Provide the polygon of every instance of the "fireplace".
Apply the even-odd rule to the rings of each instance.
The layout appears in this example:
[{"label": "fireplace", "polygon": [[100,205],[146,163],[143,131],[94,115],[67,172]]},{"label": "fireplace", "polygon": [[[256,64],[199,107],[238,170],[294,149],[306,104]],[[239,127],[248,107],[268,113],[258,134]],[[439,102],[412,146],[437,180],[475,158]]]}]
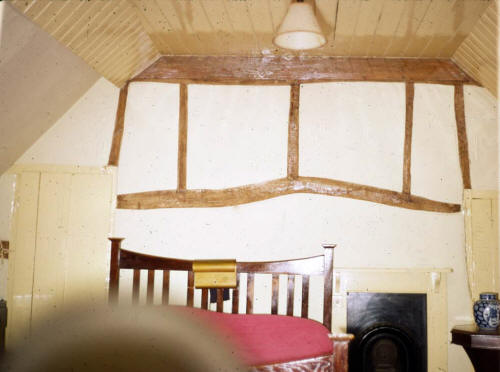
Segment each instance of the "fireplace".
[{"label": "fireplace", "polygon": [[371,293],[349,292],[347,296],[347,331],[355,335],[355,339],[350,348],[349,359],[350,371],[357,372],[427,372],[427,331],[426,294],[386,293]]}]

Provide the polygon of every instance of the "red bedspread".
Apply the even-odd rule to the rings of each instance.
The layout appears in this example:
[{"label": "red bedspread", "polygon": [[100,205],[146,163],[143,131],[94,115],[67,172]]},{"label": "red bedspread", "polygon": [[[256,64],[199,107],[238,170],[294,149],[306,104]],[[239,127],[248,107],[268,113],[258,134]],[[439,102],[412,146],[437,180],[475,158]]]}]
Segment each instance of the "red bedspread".
[{"label": "red bedspread", "polygon": [[312,320],[280,315],[253,315],[220,313],[192,308],[185,308],[185,312],[203,321],[218,331],[226,341],[235,347],[236,351],[246,364],[252,366],[285,362],[296,360],[305,359],[332,353],[332,343],[328,337],[329,331],[319,322]]}]

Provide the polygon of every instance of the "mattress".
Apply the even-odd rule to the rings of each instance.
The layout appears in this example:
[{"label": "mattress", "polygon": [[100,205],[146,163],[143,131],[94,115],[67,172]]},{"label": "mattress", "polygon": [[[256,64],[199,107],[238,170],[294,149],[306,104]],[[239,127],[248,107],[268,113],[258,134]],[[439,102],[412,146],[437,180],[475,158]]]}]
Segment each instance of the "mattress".
[{"label": "mattress", "polygon": [[220,313],[194,308],[181,308],[182,313],[203,323],[217,332],[227,343],[233,347],[235,352],[246,365],[255,366],[286,362],[311,358],[324,355],[331,354],[333,348],[332,343],[328,336],[329,332],[321,323],[313,320],[281,315],[253,314],[234,314]]}]

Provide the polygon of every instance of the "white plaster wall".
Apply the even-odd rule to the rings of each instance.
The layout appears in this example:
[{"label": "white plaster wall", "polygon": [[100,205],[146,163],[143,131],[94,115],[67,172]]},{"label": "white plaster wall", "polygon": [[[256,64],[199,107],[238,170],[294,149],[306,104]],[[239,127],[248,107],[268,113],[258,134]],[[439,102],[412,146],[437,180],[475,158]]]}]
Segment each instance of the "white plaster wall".
[{"label": "white plaster wall", "polygon": [[454,108],[454,86],[415,84],[414,111],[414,121],[412,145],[411,170],[412,174],[411,190],[413,194],[437,200],[455,203],[461,203],[463,186],[461,175],[458,151],[458,142]]},{"label": "white plaster wall", "polygon": [[118,177],[118,193],[123,193],[175,188],[177,184],[177,161],[179,88],[177,84],[145,83],[132,83],[129,88],[125,118],[126,125],[123,138]]},{"label": "white plaster wall", "polygon": [[301,89],[300,116],[300,140],[299,173],[304,176],[310,176],[330,178],[396,190],[402,190],[403,149],[405,122],[405,84],[377,83],[369,84],[361,83],[304,84]]},{"label": "white plaster wall", "polygon": [[15,162],[19,164],[40,163],[88,166],[98,166],[107,165],[114,126],[119,90],[104,78],[100,78],[73,106]]},{"label": "white plaster wall", "polygon": [[[116,210],[114,235],[126,237],[124,247],[148,253],[188,258],[228,257],[253,260],[298,257],[321,253],[321,242],[339,243],[335,254],[336,266],[378,267],[451,267],[454,271],[449,276],[449,326],[471,321],[465,271],[463,215],[412,211],[362,201],[314,195],[291,195],[236,207],[201,209],[171,209],[138,211]],[[361,83],[357,84],[336,83],[304,86],[301,93],[301,174],[338,178],[397,190],[401,188],[402,151],[404,136],[404,102],[402,84]],[[281,176],[286,168],[286,156],[275,149],[286,149],[286,127],[289,92],[273,87],[190,87],[187,178],[189,187],[224,187]],[[415,93],[415,121],[412,166],[412,189],[416,194],[444,201],[461,202],[461,179],[453,114],[453,94],[447,86],[417,85]],[[131,84],[129,100],[130,110],[126,116],[122,161],[126,163],[119,170],[118,189],[128,184],[127,191],[132,192],[134,177],[140,178],[137,188],[152,189],[158,180],[145,170],[153,165],[158,169],[157,151],[149,151],[145,138],[152,134],[165,136],[165,148],[157,150],[166,155],[165,166],[169,173],[176,170],[176,122],[177,88]],[[86,99],[108,100],[109,106],[86,107],[82,100],[71,109],[79,114],[43,136],[22,159],[39,162],[66,163],[78,138],[88,138],[87,145],[81,145],[81,155],[73,161],[104,165],[107,161],[117,99],[117,89],[107,89],[101,81]],[[497,137],[496,104],[483,88],[466,87],[466,114],[471,151],[471,156],[474,187],[498,188],[498,176],[491,168],[497,169],[496,144],[489,140]],[[461,348],[449,345],[449,372],[470,372],[471,366]],[[177,183],[175,173],[162,180],[165,186],[172,187]],[[235,156],[251,174],[240,173],[231,157]],[[98,128],[89,124],[104,116],[110,117]],[[249,135],[253,145],[244,148],[243,135]],[[173,292],[178,302],[184,295],[181,288]],[[153,92],[164,94],[164,99],[155,99]],[[52,146],[57,132],[59,146]],[[230,138],[243,145],[235,147]],[[95,142],[106,148],[98,151]],[[262,311],[268,304],[262,303],[258,305]],[[72,134],[73,129],[80,131],[78,137]],[[229,153],[224,146],[234,146]],[[200,99],[203,91],[208,97]],[[255,95],[266,98],[259,101]]]},{"label": "white plaster wall", "polygon": [[[471,86],[464,89],[464,94],[465,106],[467,113],[467,131],[469,146],[469,153],[471,160],[471,181],[473,189],[492,190],[499,188],[499,175],[500,167],[498,161],[499,157],[498,137],[494,133],[500,134],[498,130],[498,100],[485,89],[475,86]],[[488,133],[491,135],[484,135]]]},{"label": "white plaster wall", "polygon": [[189,85],[189,103],[187,161],[187,188],[224,188],[266,181],[286,176],[287,141],[289,106],[290,88],[285,86],[266,87],[250,86],[225,86]]}]

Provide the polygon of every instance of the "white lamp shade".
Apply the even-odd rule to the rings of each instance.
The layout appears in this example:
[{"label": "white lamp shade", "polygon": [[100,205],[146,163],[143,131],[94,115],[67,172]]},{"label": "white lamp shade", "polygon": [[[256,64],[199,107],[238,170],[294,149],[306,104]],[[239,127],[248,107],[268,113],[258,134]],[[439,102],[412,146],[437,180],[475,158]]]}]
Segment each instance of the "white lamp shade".
[{"label": "white lamp shade", "polygon": [[322,33],[314,13],[313,9],[309,3],[299,2],[294,2],[289,7],[288,11],[283,20],[273,41],[274,44],[282,48],[296,50],[303,50],[316,48],[320,47],[326,43],[326,39]]}]

